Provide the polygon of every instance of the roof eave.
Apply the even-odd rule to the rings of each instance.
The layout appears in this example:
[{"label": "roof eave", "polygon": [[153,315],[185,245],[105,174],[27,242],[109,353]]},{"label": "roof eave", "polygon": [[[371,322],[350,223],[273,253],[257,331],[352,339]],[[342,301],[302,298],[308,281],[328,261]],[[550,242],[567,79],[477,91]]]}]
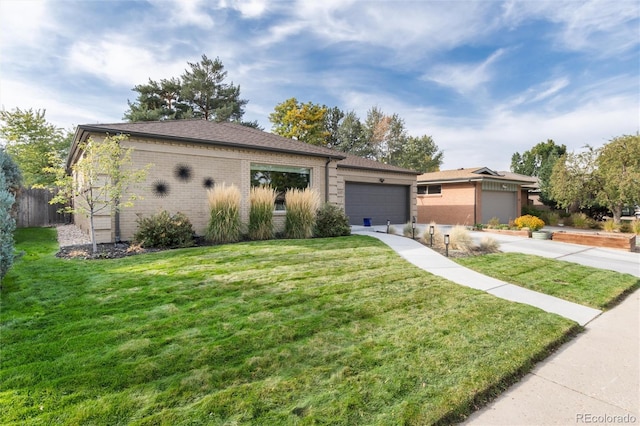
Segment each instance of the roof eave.
[{"label": "roof eave", "polygon": [[91,133],[110,133],[110,131],[137,137],[163,140],[178,141],[205,146],[209,146],[213,145],[227,147],[249,149],[262,151],[283,153],[301,155],[324,158],[329,158],[339,160],[343,160],[347,156],[331,153],[318,153],[294,150],[295,149],[286,149],[255,146],[257,145],[220,141],[181,137],[177,136],[161,135],[146,132],[124,131],[120,129],[110,129],[101,127],[86,125],[79,125],[76,134],[81,128],[84,132]]}]

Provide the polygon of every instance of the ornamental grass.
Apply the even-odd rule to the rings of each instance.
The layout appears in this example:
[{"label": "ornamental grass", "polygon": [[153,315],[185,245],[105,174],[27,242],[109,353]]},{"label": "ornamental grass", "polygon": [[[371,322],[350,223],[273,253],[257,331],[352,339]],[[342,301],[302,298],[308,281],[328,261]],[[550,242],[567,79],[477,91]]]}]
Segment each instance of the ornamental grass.
[{"label": "ornamental grass", "polygon": [[208,198],[210,209],[210,218],[206,233],[207,240],[216,243],[225,243],[236,242],[240,240],[242,235],[240,217],[240,207],[241,197],[239,189],[234,185],[227,186],[224,182],[220,185],[217,185],[208,191]]},{"label": "ornamental grass", "polygon": [[312,189],[306,188],[302,190],[293,188],[288,190],[285,194],[285,204],[286,208],[285,225],[285,237],[292,239],[312,238],[316,217],[316,212],[320,204],[319,195]]},{"label": "ornamental grass", "polygon": [[253,240],[266,240],[274,238],[273,223],[273,211],[277,193],[272,187],[262,185],[260,186],[252,187],[250,191],[250,209],[248,231],[249,238]]}]

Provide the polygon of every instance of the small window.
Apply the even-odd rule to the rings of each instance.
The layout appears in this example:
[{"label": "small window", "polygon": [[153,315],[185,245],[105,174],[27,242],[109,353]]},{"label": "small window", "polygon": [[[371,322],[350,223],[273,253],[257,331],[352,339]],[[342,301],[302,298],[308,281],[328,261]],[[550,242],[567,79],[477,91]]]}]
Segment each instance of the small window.
[{"label": "small window", "polygon": [[269,185],[277,191],[277,195],[275,205],[275,210],[285,210],[285,205],[284,196],[287,189],[306,189],[310,184],[311,171],[307,168],[284,166],[278,166],[258,164],[251,164],[251,186]]},{"label": "small window", "polygon": [[423,185],[417,187],[417,194],[422,195],[429,194],[427,195],[440,194],[442,190],[441,185]]},{"label": "small window", "polygon": [[427,194],[441,194],[442,190],[441,185],[431,185],[427,186]]}]

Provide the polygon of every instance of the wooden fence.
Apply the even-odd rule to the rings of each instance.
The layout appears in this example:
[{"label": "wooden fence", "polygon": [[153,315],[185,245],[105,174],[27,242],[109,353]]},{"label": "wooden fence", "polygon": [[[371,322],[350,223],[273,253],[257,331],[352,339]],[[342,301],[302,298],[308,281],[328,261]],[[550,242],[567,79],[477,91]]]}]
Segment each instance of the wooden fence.
[{"label": "wooden fence", "polygon": [[18,195],[16,200],[17,216],[17,227],[34,227],[51,226],[57,224],[69,223],[71,219],[71,215],[56,212],[62,206],[49,204],[49,201],[53,198],[54,194],[47,189],[22,189]]}]

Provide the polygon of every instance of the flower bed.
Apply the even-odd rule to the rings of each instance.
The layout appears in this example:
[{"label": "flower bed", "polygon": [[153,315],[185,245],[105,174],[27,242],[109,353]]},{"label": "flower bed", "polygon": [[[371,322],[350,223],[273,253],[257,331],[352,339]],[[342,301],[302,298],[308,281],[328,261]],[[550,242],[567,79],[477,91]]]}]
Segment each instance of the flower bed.
[{"label": "flower bed", "polygon": [[574,233],[563,231],[553,232],[552,239],[556,241],[590,246],[611,248],[628,250],[629,251],[635,251],[636,245],[636,235],[630,234],[596,233]]}]

